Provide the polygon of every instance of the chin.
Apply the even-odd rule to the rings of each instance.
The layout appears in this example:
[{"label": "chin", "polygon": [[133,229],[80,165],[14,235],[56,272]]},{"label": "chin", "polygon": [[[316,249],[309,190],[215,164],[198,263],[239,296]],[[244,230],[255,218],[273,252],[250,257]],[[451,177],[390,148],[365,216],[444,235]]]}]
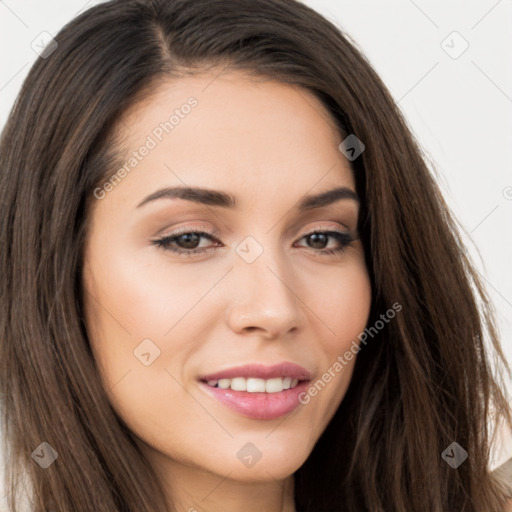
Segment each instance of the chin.
[{"label": "chin", "polygon": [[[301,451],[297,446],[282,446],[276,450],[271,446],[266,447],[261,450],[261,457],[255,450],[251,461],[250,456],[245,454],[251,454],[251,447],[247,448],[246,451],[235,457],[232,463],[226,464],[222,464],[222,470],[217,466],[214,471],[223,475],[229,474],[231,479],[247,482],[262,482],[272,480],[282,480],[287,478],[294,473],[304,464],[310,453]],[[228,459],[228,454],[222,457],[226,463]]]}]

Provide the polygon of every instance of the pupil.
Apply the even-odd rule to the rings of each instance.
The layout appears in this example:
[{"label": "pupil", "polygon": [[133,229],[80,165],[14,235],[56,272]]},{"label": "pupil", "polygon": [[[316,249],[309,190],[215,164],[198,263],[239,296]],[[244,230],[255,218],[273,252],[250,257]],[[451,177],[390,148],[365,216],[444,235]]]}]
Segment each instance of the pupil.
[{"label": "pupil", "polygon": [[[326,234],[320,233],[315,233],[309,236],[310,240],[315,248],[322,248],[326,245],[328,240],[328,236]],[[318,247],[314,244],[320,244],[321,247]]]},{"label": "pupil", "polygon": [[185,242],[185,244],[179,244],[181,247],[188,248],[192,249],[197,247],[200,238],[198,234],[194,233],[187,233],[189,234],[184,234],[179,236],[178,241],[180,240]]}]

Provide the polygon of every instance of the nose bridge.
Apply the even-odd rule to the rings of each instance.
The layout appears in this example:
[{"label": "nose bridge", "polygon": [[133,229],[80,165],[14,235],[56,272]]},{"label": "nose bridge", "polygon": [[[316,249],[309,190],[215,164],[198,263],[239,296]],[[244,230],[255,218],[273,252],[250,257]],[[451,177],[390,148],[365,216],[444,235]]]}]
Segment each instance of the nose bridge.
[{"label": "nose bridge", "polygon": [[231,310],[230,319],[235,329],[240,330],[246,328],[260,328],[278,337],[299,324],[301,318],[300,301],[294,288],[293,277],[290,267],[286,265],[284,255],[280,252],[278,244],[262,243],[252,237],[247,237],[237,246],[233,272],[233,278],[235,282],[234,300]]},{"label": "nose bridge", "polygon": [[292,274],[289,270],[291,267],[285,264],[284,257],[279,248],[278,244],[262,243],[251,237],[248,237],[235,249],[239,257],[235,265],[235,270],[240,276],[240,278],[249,282],[251,290],[261,295],[262,299],[268,297],[272,299],[277,299],[295,302],[295,295],[287,282],[293,278]]}]

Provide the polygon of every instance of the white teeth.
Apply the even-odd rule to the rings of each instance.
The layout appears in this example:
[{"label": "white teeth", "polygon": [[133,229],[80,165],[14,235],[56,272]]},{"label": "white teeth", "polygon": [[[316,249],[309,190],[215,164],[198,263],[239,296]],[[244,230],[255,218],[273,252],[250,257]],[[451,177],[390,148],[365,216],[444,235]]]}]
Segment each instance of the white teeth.
[{"label": "white teeth", "polygon": [[[248,378],[246,382],[246,390],[249,392],[265,392],[265,390],[266,384],[264,379],[256,378]],[[232,384],[232,389],[234,389],[233,386]]]},{"label": "white teeth", "polygon": [[208,386],[217,387],[223,389],[231,389],[237,391],[276,393],[296,387],[299,383],[299,379],[293,379],[290,377],[280,378],[280,377],[268,379],[254,378],[247,378],[239,377],[231,379],[207,380]]},{"label": "white teeth", "polygon": [[269,379],[264,383],[265,391],[268,393],[274,393],[283,391],[284,387],[283,379],[281,378],[271,378],[273,379]]},{"label": "white teeth", "polygon": [[231,379],[219,379],[218,382],[218,387],[223,389],[227,389],[230,388],[231,384]]},{"label": "white teeth", "polygon": [[241,377],[237,378],[235,378],[231,379],[231,389],[237,391],[245,391],[247,388],[247,382],[245,378]]}]

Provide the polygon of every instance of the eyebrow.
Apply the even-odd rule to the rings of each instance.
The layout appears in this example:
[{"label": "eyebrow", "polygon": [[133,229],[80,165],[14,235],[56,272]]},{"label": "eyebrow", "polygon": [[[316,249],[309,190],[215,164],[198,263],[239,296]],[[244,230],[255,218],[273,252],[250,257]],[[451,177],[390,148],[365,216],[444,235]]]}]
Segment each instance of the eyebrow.
[{"label": "eyebrow", "polygon": [[[236,198],[227,192],[199,187],[175,186],[177,187],[168,187],[160,189],[146,197],[138,204],[137,209],[148,203],[160,199],[181,199],[202,204],[227,208],[236,208],[237,204]],[[359,203],[359,198],[356,192],[347,187],[338,187],[333,189],[313,195],[307,195],[301,198],[296,208],[300,211],[306,211],[330,205],[340,200],[347,199],[353,200]]]}]

